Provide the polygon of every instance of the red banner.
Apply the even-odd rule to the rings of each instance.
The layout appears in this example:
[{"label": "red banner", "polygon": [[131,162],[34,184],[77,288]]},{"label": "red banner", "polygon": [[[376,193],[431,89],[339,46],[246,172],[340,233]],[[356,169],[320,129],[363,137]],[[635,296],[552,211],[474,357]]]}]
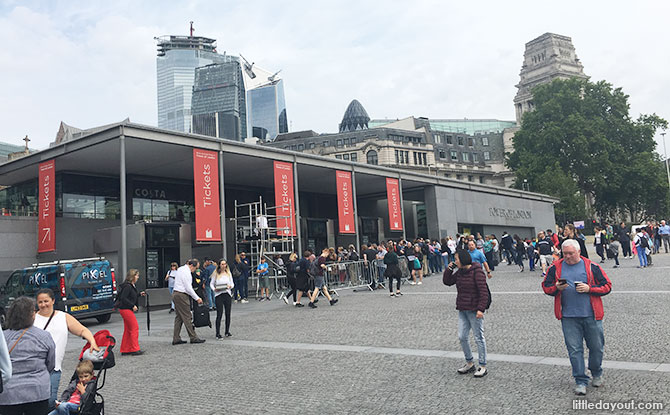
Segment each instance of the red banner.
[{"label": "red banner", "polygon": [[387,196],[389,215],[389,225],[391,231],[403,231],[402,214],[402,207],[400,202],[399,187],[399,183],[397,179],[387,178],[386,179]]},{"label": "red banner", "polygon": [[277,216],[276,225],[278,229],[278,233],[287,236],[296,236],[295,207],[294,191],[293,168],[293,163],[274,161],[274,177],[276,214]]},{"label": "red banner", "polygon": [[196,241],[217,242],[221,242],[220,203],[219,191],[218,156],[218,152],[203,150],[193,148],[193,154],[195,207]]},{"label": "red banner", "polygon": [[353,208],[353,197],[355,197],[352,193],[352,178],[350,172],[342,171],[337,170],[336,173],[336,182],[338,206],[339,233],[344,234],[355,234],[355,220]]},{"label": "red banner", "polygon": [[38,178],[39,184],[38,195],[39,199],[38,236],[38,253],[55,251],[56,240],[55,229],[55,160],[51,160],[39,164],[39,171]]}]

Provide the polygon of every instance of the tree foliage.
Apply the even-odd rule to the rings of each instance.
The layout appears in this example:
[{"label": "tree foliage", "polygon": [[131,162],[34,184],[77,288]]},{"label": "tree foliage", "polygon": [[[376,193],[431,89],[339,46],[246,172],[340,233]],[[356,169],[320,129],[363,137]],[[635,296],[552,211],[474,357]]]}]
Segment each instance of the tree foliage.
[{"label": "tree foliage", "polygon": [[[641,115],[636,121],[630,118],[628,95],[604,81],[595,83],[574,78],[565,80],[557,79],[550,83],[537,86],[533,90],[534,111],[524,114],[521,127],[513,139],[514,153],[506,153],[506,164],[516,175],[514,187],[521,188],[525,178],[531,190],[555,196],[561,201],[556,207],[557,219],[567,221],[585,219],[585,215],[596,213],[603,219],[615,219],[626,214],[636,220],[649,216],[667,213],[669,193],[663,165],[655,151],[654,135],[657,129],[667,127],[667,121],[655,115]],[[586,200],[593,201],[591,213],[586,211]]]}]

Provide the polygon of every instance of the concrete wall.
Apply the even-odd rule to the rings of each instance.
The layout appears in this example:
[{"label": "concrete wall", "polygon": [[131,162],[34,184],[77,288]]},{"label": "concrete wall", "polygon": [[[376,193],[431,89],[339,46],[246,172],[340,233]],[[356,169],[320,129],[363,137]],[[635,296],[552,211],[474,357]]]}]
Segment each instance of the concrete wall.
[{"label": "concrete wall", "polygon": [[10,271],[28,266],[36,262],[37,244],[37,217],[4,217],[0,216],[0,235],[2,235],[0,242],[0,270],[5,271]]},{"label": "concrete wall", "polygon": [[434,186],[429,186],[425,189],[428,223],[428,230],[431,237],[444,237],[448,235],[454,236],[457,232],[459,223],[484,225],[484,232],[493,232],[499,237],[505,229],[510,233],[518,232],[522,236],[530,236],[541,229],[554,229],[554,206],[550,203],[506,196],[481,193],[466,190]]}]

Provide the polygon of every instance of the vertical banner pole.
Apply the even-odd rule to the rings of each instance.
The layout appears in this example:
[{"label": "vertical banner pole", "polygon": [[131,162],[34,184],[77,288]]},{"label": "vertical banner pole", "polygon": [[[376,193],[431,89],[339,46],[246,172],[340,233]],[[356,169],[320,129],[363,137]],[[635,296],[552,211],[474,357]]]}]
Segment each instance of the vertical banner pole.
[{"label": "vertical banner pole", "polygon": [[400,202],[402,226],[403,238],[403,240],[406,240],[407,236],[406,235],[406,231],[404,210],[404,202],[402,186],[402,180],[400,174],[398,176],[398,190]]},{"label": "vertical banner pole", "polygon": [[357,205],[356,177],[355,174],[355,167],[352,167],[351,177],[352,183],[352,194],[354,210],[355,224],[355,244],[356,250],[360,250],[360,234],[359,227],[360,227],[358,210]]},{"label": "vertical banner pole", "polygon": [[302,240],[301,225],[299,203],[299,198],[297,166],[297,157],[294,156],[293,168],[294,190],[294,209],[295,219],[297,238],[297,252],[299,259],[302,255]]},{"label": "vertical banner pole", "polygon": [[[227,258],[227,252],[225,218],[226,218],[225,213],[224,173],[223,156],[223,152],[221,149],[219,152],[219,182],[220,204],[220,218],[221,230],[222,252],[222,258]],[[222,147],[222,143],[220,146]]]},{"label": "vertical banner pole", "polygon": [[126,162],[125,155],[126,151],[125,146],[125,136],[122,132],[120,136],[120,203],[120,210],[121,218],[120,216],[121,238],[121,259],[120,257],[121,274],[125,277],[127,270],[127,209],[126,176]]}]

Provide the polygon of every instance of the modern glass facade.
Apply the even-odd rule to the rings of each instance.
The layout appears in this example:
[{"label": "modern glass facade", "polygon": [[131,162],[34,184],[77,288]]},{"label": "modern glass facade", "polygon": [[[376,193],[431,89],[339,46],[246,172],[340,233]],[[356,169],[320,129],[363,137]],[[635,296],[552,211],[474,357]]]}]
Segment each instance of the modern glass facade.
[{"label": "modern glass facade", "polygon": [[[516,127],[516,121],[509,121],[490,119],[429,119],[429,123],[432,130],[473,135],[480,133],[501,133],[505,128]],[[370,128],[380,127],[396,121],[397,120],[381,120],[372,120],[368,123]]]},{"label": "modern glass facade", "polygon": [[247,94],[249,113],[249,123],[254,137],[264,139],[270,141],[274,140],[279,133],[288,133],[288,125],[284,92],[283,81],[281,79],[269,85],[263,86],[249,90]]},{"label": "modern glass facade", "polygon": [[226,63],[210,65],[195,69],[195,81],[193,89],[192,109],[193,121],[192,132],[211,136],[239,141],[244,141],[247,136],[246,113],[246,98],[244,82],[240,63],[236,60]]},{"label": "modern glass facade", "polygon": [[157,63],[157,89],[158,127],[166,129],[191,133],[191,114],[192,92],[196,68],[215,63],[223,63],[231,58],[217,53],[215,40],[200,37],[170,36],[159,39]]}]

